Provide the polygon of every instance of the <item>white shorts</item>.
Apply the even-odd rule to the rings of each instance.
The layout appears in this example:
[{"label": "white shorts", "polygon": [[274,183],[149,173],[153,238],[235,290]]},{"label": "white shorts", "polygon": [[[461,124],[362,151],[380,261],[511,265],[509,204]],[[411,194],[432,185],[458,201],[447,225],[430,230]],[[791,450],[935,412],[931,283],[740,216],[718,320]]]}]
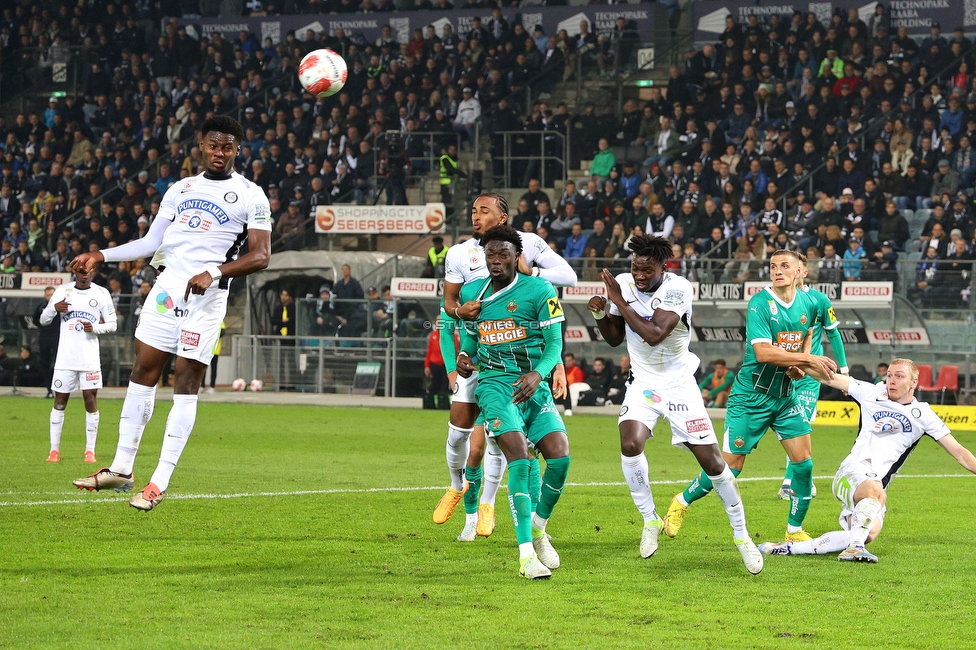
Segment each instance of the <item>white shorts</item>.
[{"label": "white shorts", "polygon": [[138,340],[157,349],[209,365],[213,355],[214,347],[219,337],[221,323],[225,317],[228,291],[213,286],[202,295],[190,295],[188,302],[183,300],[189,278],[181,278],[169,271],[165,271],[157,277],[156,283],[147,297],[135,333]]},{"label": "white shorts", "polygon": [[475,370],[469,378],[464,378],[459,375],[456,376],[455,385],[452,402],[472,403],[476,403],[475,396],[475,392],[478,386],[478,372]]},{"label": "white shorts", "polygon": [[630,420],[642,423],[652,432],[659,418],[664,418],[669,422],[672,433],[672,445],[685,449],[685,443],[693,445],[717,445],[718,441],[699,389],[692,375],[664,389],[651,390],[635,382],[629,385],[619,413],[618,424]]},{"label": "white shorts", "polygon": [[[855,507],[854,496],[859,486],[866,481],[872,481],[881,482],[881,477],[875,472],[871,463],[861,460],[848,457],[841,464],[833,480],[832,487],[833,494],[842,504],[842,510],[838,521],[844,530],[850,530],[850,518]],[[886,505],[882,510],[880,517],[883,525],[883,521],[886,510]]]},{"label": "white shorts", "polygon": [[58,393],[70,393],[76,390],[96,390],[103,388],[102,378],[102,374],[100,370],[92,371],[76,371],[72,370],[54,369],[51,390]]}]

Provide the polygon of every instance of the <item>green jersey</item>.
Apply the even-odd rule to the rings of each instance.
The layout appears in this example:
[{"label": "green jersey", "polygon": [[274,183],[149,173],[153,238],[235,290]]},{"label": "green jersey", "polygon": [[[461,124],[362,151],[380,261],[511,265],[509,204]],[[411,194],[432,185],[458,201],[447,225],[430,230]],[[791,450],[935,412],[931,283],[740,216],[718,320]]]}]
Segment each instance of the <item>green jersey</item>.
[{"label": "green jersey", "polygon": [[820,291],[805,286],[801,289],[816,312],[816,317],[813,327],[811,353],[820,356],[824,355],[823,338],[823,332],[836,329],[839,325],[836,315],[828,297]]},{"label": "green jersey", "polygon": [[771,343],[792,353],[801,353],[806,333],[814,328],[818,313],[813,303],[803,291],[796,291],[793,301],[789,305],[778,298],[771,287],[767,287],[749,299],[746,320],[746,336],[747,344],[743,364],[735,379],[735,390],[761,393],[773,397],[785,397],[792,392],[792,381],[786,375],[787,368],[758,362],[753,347],[755,343]]},{"label": "green jersey", "polygon": [[461,304],[473,300],[481,300],[481,313],[475,322],[464,322],[464,337],[461,348],[479,365],[479,381],[502,375],[520,375],[536,369],[545,378],[561,360],[561,333],[558,326],[565,319],[556,291],[548,280],[517,273],[510,285],[493,294],[491,277],[466,283],[461,290]]}]

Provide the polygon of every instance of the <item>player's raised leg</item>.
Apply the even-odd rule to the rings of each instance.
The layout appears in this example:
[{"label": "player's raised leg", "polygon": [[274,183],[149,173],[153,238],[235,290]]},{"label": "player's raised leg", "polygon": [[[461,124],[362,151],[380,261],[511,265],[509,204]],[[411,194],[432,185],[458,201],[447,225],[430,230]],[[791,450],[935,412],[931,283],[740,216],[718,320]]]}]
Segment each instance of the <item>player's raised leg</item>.
[{"label": "player's raised leg", "polygon": [[167,419],[159,462],[149,482],[142,492],[133,496],[129,503],[132,507],[145,511],[152,510],[164,497],[174,470],[193,430],[197,411],[198,393],[207,369],[208,365],[198,360],[178,357],[175,363],[175,375],[173,404]]}]

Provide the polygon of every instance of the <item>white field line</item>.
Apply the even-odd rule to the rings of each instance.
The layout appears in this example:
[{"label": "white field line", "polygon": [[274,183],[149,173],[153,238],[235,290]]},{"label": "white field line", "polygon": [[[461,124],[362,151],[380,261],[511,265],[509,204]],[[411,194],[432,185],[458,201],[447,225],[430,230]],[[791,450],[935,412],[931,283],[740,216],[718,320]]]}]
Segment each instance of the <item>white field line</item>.
[{"label": "white field line", "polygon": [[[354,489],[336,489],[250,492],[221,494],[173,494],[167,496],[167,500],[202,500],[300,496],[346,494],[360,494],[401,492],[443,491],[445,486],[427,486],[423,487],[393,487]],[[80,498],[27,501],[0,501],[0,507],[35,507],[59,505],[74,505],[117,502],[127,500],[129,496],[102,496],[87,498],[80,496]],[[973,474],[937,474],[933,475],[899,475],[898,478],[909,479],[973,478]],[[619,482],[570,483],[565,486],[578,488],[595,487],[625,487],[627,483]],[[738,478],[739,482],[761,482],[782,481],[782,475],[773,477],[750,477]],[[690,479],[651,481],[650,485],[686,485]],[[9,491],[2,494],[11,495],[35,496],[42,494],[64,494],[45,492],[17,492]],[[818,480],[832,480],[833,476],[824,475],[813,477]]]}]

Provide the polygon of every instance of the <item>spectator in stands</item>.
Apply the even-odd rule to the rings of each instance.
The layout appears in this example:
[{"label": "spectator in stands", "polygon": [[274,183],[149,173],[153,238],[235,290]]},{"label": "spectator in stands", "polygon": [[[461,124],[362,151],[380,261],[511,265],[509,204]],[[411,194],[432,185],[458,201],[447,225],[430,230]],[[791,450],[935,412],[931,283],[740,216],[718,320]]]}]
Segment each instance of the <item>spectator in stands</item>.
[{"label": "spectator in stands", "polygon": [[590,169],[591,179],[597,182],[598,186],[602,186],[609,177],[611,169],[615,166],[616,162],[614,154],[610,148],[607,138],[601,138],[598,143],[598,151],[591,164]]},{"label": "spectator in stands", "polygon": [[867,254],[860,241],[855,238],[851,238],[848,243],[848,247],[843,257],[843,268],[845,281],[856,281],[860,280]]},{"label": "spectator in stands", "polygon": [[882,242],[880,250],[874,252],[871,259],[872,275],[873,279],[896,282],[898,278],[898,269],[897,264],[898,256],[894,249],[893,242],[886,240]]},{"label": "spectator in stands", "polygon": [[837,253],[833,243],[826,243],[823,247],[823,256],[819,263],[819,281],[825,283],[839,283],[843,277],[843,260]]},{"label": "spectator in stands", "polygon": [[[582,227],[580,223],[576,223],[572,226],[570,235],[567,239],[563,251],[563,256],[568,259],[584,258],[587,239],[582,233]],[[574,268],[579,269],[579,265],[575,263]]]},{"label": "spectator in stands", "polygon": [[[575,356],[571,353],[564,353],[563,358],[563,362],[566,374],[567,386],[570,387],[584,383],[585,375],[582,369],[577,365]],[[564,406],[564,415],[572,416],[572,400],[571,393],[567,390],[567,396],[561,401],[556,401]],[[578,396],[578,388],[576,393]]]},{"label": "spectator in stands", "polygon": [[910,237],[909,225],[907,221],[900,213],[894,200],[887,200],[885,207],[885,211],[880,220],[878,227],[878,238],[882,240],[888,240],[896,250],[904,250],[904,245]]},{"label": "spectator in stands", "polygon": [[716,359],[713,364],[713,371],[704,377],[699,384],[706,407],[721,408],[725,407],[735,376],[733,372],[729,370],[724,359]]}]

